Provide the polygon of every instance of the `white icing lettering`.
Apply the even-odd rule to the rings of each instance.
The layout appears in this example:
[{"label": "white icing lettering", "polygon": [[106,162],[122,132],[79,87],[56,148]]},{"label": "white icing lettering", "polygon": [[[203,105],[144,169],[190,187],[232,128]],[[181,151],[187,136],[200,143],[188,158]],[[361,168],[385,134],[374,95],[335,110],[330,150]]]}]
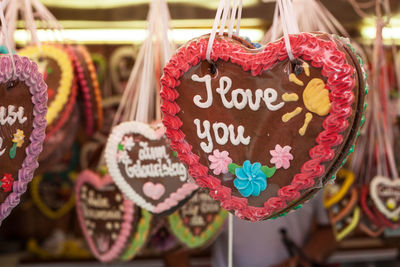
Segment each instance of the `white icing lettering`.
[{"label": "white icing lettering", "polygon": [[[3,146],[3,139],[4,138],[0,137],[0,150]],[[5,152],[6,148],[3,148],[0,152],[0,156],[2,156]]]},{"label": "white icing lettering", "polygon": [[[225,123],[220,122],[216,122],[212,124],[215,141],[218,145],[223,145],[227,144],[228,140],[234,145],[240,145],[238,144],[248,145],[251,139],[250,136],[244,137],[244,127],[240,125],[237,128],[237,135],[235,135],[235,127],[231,124],[227,126]],[[207,119],[203,123],[204,130],[203,133],[200,129],[200,120],[195,118],[194,122],[197,128],[197,134],[198,138],[203,139],[207,138],[208,144],[201,142],[200,146],[204,152],[209,153],[213,150],[213,141],[211,136],[210,127],[210,123]],[[222,136],[219,134],[221,133],[220,129],[222,129]]]},{"label": "white icing lettering", "polygon": [[274,111],[278,110],[283,107],[284,103],[285,102],[282,102],[276,105],[271,104],[277,100],[277,91],[271,88],[267,88],[264,92],[264,101],[268,109]]},{"label": "white icing lettering", "polygon": [[0,107],[0,125],[6,125],[4,124],[13,125],[18,119],[18,123],[22,124],[26,122],[27,118],[27,117],[24,116],[24,109],[21,105],[16,112],[16,107],[12,105],[8,105],[7,109],[3,106]]},{"label": "white icing lettering", "polygon": [[[138,159],[133,163],[129,156],[120,161],[124,166],[125,171],[126,175],[130,178],[167,177],[167,176],[174,177],[179,177],[180,181],[184,182],[187,178],[187,172],[185,167],[183,163],[179,162],[173,162],[168,154],[165,146],[156,146],[152,147],[147,144],[149,143],[143,141],[139,143]],[[147,161],[152,161],[150,163]]]},{"label": "white icing lettering", "polygon": [[193,81],[200,82],[204,82],[206,83],[207,99],[205,102],[200,102],[202,99],[203,98],[199,95],[194,96],[193,101],[198,107],[203,108],[207,108],[211,106],[213,101],[212,95],[211,80],[211,76],[209,75],[205,75],[205,76],[200,78],[198,75],[194,74],[191,77]]},{"label": "white icing lettering", "polygon": [[[227,100],[226,96],[230,90],[232,86],[232,80],[226,76],[222,76],[219,80],[219,87],[214,90],[220,95],[221,101],[224,107],[230,109],[234,107],[239,110],[244,109],[248,104],[251,110],[256,111],[260,109],[260,103],[262,98],[268,110],[274,111],[278,110],[284,106],[285,102],[274,104],[277,100],[278,95],[276,90],[272,88],[267,88],[264,90],[260,89],[256,89],[254,95],[254,100],[253,97],[253,93],[251,89],[246,89],[246,90],[239,88],[232,90],[231,95],[231,101]],[[206,75],[203,77],[199,77],[197,74],[192,75],[192,80],[197,82],[201,82],[205,83],[205,85],[207,96],[207,100],[201,103],[202,97],[199,95],[194,96],[193,100],[194,104],[201,108],[207,108],[211,106],[213,102],[212,88],[211,83],[211,75]]]},{"label": "white icing lettering", "polygon": [[[228,127],[223,123],[214,123],[213,126],[214,134],[216,142],[221,145],[225,145],[228,141],[228,134],[229,136]],[[222,129],[223,133],[222,137],[220,137],[219,133],[219,129]]]},{"label": "white icing lettering", "polygon": [[208,144],[208,146],[205,142],[201,142],[200,145],[200,147],[207,153],[211,153],[211,152],[213,148],[213,144],[210,133],[210,122],[207,120],[206,119],[203,123],[204,130],[205,131],[201,132],[200,125],[200,120],[195,118],[194,123],[196,126],[197,131],[197,136],[201,139],[207,138]]},{"label": "white icing lettering", "polygon": [[237,130],[238,132],[236,137],[235,138],[234,127],[233,125],[229,125],[229,129],[230,141],[232,144],[236,146],[240,144],[241,143],[245,145],[248,145],[250,142],[250,136],[247,136],[245,139],[244,136],[244,127],[240,125],[239,125]]},{"label": "white icing lettering", "polygon": [[[222,76],[219,81],[219,85],[220,87],[216,89],[216,92],[220,94],[222,103],[223,103],[224,107],[229,108],[229,109],[233,107],[233,103],[228,101],[227,100],[225,96],[230,89],[232,85],[232,82],[230,78],[226,76]],[[226,87],[225,85],[226,83]]]}]

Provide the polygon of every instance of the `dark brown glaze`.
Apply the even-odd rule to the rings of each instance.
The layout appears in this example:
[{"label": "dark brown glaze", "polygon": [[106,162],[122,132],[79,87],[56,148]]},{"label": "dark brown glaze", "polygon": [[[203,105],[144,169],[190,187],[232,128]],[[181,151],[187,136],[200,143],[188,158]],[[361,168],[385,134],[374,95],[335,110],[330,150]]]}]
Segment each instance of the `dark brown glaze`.
[{"label": "dark brown glaze", "polygon": [[181,207],[178,212],[184,226],[189,229],[192,234],[196,236],[200,236],[204,231],[214,220],[215,216],[219,213],[221,209],[219,205],[216,201],[211,198],[206,190],[199,190],[196,194]]},{"label": "dark brown glaze", "polygon": [[[136,192],[143,197],[144,200],[156,206],[157,204],[162,202],[172,194],[176,192],[187,180],[181,181],[179,176],[173,176],[155,177],[157,178],[149,177],[144,178],[138,177],[130,178],[127,174],[123,163],[117,163],[122,175],[126,181],[134,190]],[[128,154],[132,160],[133,164],[129,164],[131,165],[135,164],[138,159],[139,147],[140,149],[139,142],[148,142],[148,147],[165,147],[166,154],[168,155],[170,160],[172,164],[179,164],[180,168],[186,170],[184,165],[180,162],[178,158],[173,155],[173,152],[167,143],[165,138],[158,140],[150,140],[141,135],[137,134],[128,134],[124,136],[132,136],[134,139],[135,145],[132,149]],[[151,182],[155,184],[162,184],[165,188],[165,192],[158,200],[154,200],[143,193],[143,185],[147,182]],[[157,163],[157,160],[144,160],[140,162],[142,166],[145,165]],[[164,164],[168,161],[164,158],[160,160]],[[168,214],[172,212],[172,210],[168,210]],[[186,172],[186,178],[188,175]]]},{"label": "dark brown glaze", "polygon": [[[43,175],[40,181],[38,186],[39,196],[41,200],[42,200],[46,207],[53,211],[57,211],[63,207],[73,196],[73,184],[72,180],[68,178],[68,173],[49,173],[44,175]],[[38,177],[34,178],[38,180]]]},{"label": "dark brown glaze", "polygon": [[[0,136],[2,139],[2,143],[0,149],[0,153],[4,153],[0,157],[0,179],[2,179],[5,173],[11,174],[14,180],[18,180],[18,171],[22,166],[23,161],[26,157],[26,149],[31,143],[29,139],[33,129],[33,104],[31,100],[32,95],[25,83],[18,80],[4,84],[0,84],[0,107],[5,107],[5,116],[8,116],[8,107],[11,105],[15,106],[15,111],[17,111],[19,107],[24,107],[24,115],[27,119],[23,124],[19,124],[18,118],[12,126],[7,123],[0,125]],[[12,141],[17,130],[18,129],[22,130],[24,134],[24,141],[21,147],[17,147],[15,158],[11,159],[9,153],[13,145]],[[4,201],[10,192],[4,192],[2,187],[0,190],[0,203],[4,202]]]},{"label": "dark brown glaze", "polygon": [[59,91],[60,82],[61,78],[61,68],[55,60],[49,57],[41,56],[37,61],[37,62],[39,66],[39,70],[44,76],[45,81],[48,86],[48,106],[52,105],[51,104],[55,99],[55,98]]},{"label": "dark brown glaze", "polygon": [[[115,184],[110,184],[100,189],[97,189],[93,186],[87,183],[82,185],[78,198],[79,198],[80,207],[88,232],[97,248],[97,250],[101,252],[101,250],[97,244],[98,238],[104,237],[110,239],[109,247],[112,247],[121,230],[122,224],[124,221],[124,198],[122,193]],[[106,199],[108,205],[101,206],[97,206],[88,201],[90,194],[96,199]],[[94,218],[85,212],[89,210],[91,212],[105,212],[113,215],[108,218],[106,215],[99,218]],[[116,237],[113,240],[112,236]]]},{"label": "dark brown glaze", "polygon": [[[213,149],[226,150],[235,164],[242,165],[244,161],[259,162],[263,165],[274,166],[270,162],[271,156],[269,151],[274,149],[276,144],[283,146],[288,145],[292,147],[291,153],[294,158],[290,163],[290,169],[278,169],[273,177],[267,179],[268,185],[266,190],[257,197],[248,197],[248,205],[262,207],[265,201],[271,197],[276,196],[278,189],[290,184],[295,174],[299,173],[302,165],[310,159],[309,150],[317,144],[315,140],[319,133],[323,131],[322,123],[326,116],[322,116],[312,113],[313,117],[304,136],[300,136],[298,132],[304,122],[305,115],[308,111],[305,107],[303,102],[302,93],[309,81],[313,78],[320,78],[325,82],[327,78],[322,76],[320,68],[315,68],[309,63],[311,74],[308,78],[304,72],[296,76],[305,83],[303,87],[289,81],[288,77],[293,68],[289,60],[278,62],[270,69],[255,77],[248,72],[243,71],[241,67],[232,63],[219,60],[215,63],[218,71],[214,74],[210,73],[210,64],[204,60],[183,75],[177,90],[180,95],[176,101],[182,110],[176,115],[185,123],[180,127],[187,141],[196,149],[192,152],[200,156],[200,163],[206,166],[210,165],[207,156],[212,153],[204,153],[200,148],[200,143],[207,140],[197,138],[194,119],[200,119],[201,127],[204,120],[210,121],[211,125],[215,122],[223,122],[227,125],[233,124],[237,133],[237,127],[241,125],[245,127],[244,135],[252,138],[248,146],[242,145],[234,146],[229,142],[225,145],[216,144],[211,126],[211,135],[213,139]],[[278,94],[278,98],[273,104],[281,103],[283,93],[297,93],[300,100],[293,102],[286,102],[282,108],[276,111],[269,111],[262,100],[259,111],[252,111],[248,105],[242,110],[234,108],[228,109],[223,106],[220,95],[214,90],[219,87],[219,80],[221,76],[229,76],[232,80],[232,86],[226,97],[230,102],[232,90],[239,88],[252,90],[254,100],[254,93],[256,89],[274,88]],[[353,143],[361,117],[364,93],[362,88],[363,82],[360,69],[342,43],[337,40],[338,48],[345,53],[349,64],[355,66],[357,71],[354,75],[356,82],[354,90],[355,100],[352,106],[355,111],[348,119],[349,126],[342,134],[344,141],[334,149],[337,153],[332,161],[323,164],[325,168],[325,175],[316,179],[316,186],[322,186],[335,172],[347,154],[339,151],[347,151]],[[201,109],[193,103],[193,97],[199,94],[204,102],[207,97],[204,83],[195,82],[190,79],[193,74],[202,77],[209,73],[212,77],[213,103],[209,109]],[[232,195],[242,197],[238,191],[233,185],[233,174],[215,176],[221,180],[223,185],[232,188]],[[296,107],[302,107],[302,112],[286,123],[282,123],[282,117],[285,113],[293,111]],[[294,204],[309,198],[307,193],[305,197],[293,202]],[[248,53],[257,53],[254,49]],[[209,174],[214,175],[210,170]]]},{"label": "dark brown glaze", "polygon": [[79,128],[80,116],[78,108],[76,104],[68,121],[58,131],[48,138],[45,139],[43,146],[43,150],[39,157],[39,166],[35,173],[36,175],[42,173],[50,171],[61,161],[67,151],[70,150],[74,142],[77,132]]},{"label": "dark brown glaze", "polygon": [[[355,81],[355,85],[353,92],[355,95],[355,100],[352,106],[353,110],[352,118],[354,116],[353,121],[351,128],[347,135],[347,139],[344,138],[342,144],[342,151],[349,151],[352,145],[354,145],[361,120],[363,116],[365,93],[365,83],[361,67],[356,56],[347,45],[344,41],[327,34],[320,34],[317,35],[321,38],[334,41],[337,45],[338,49],[346,54],[347,63],[354,67],[355,71],[354,75]],[[343,161],[348,157],[347,152],[335,156],[335,159],[331,167],[323,178],[321,183],[326,184],[332,177],[340,167]],[[323,187],[318,187],[316,188],[310,189],[303,193],[303,196],[296,200],[291,202],[291,204],[285,209],[278,213],[272,214],[269,218],[288,211],[299,204],[310,199],[310,198]]]}]

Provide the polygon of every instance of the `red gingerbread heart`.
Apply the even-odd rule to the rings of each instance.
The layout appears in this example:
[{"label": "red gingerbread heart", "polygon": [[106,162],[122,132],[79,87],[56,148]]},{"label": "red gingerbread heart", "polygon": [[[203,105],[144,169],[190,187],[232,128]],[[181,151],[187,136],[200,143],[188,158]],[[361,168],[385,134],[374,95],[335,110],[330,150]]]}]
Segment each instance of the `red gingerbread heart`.
[{"label": "red gingerbread heart", "polygon": [[335,173],[347,156],[352,146],[361,123],[365,92],[362,67],[352,49],[341,39],[325,34],[302,33],[290,36],[291,49],[296,60],[292,62],[288,59],[284,39],[271,43],[260,49],[253,49],[241,39],[230,39],[224,36],[215,38],[211,55],[212,64],[206,60],[208,36],[198,38],[181,47],[165,67],[162,81],[162,110],[164,114],[163,122],[167,129],[166,134],[179,158],[189,166],[189,172],[200,186],[208,188],[210,195],[226,209],[234,212],[236,216],[252,220],[267,219],[287,211],[307,199],[324,185]]}]

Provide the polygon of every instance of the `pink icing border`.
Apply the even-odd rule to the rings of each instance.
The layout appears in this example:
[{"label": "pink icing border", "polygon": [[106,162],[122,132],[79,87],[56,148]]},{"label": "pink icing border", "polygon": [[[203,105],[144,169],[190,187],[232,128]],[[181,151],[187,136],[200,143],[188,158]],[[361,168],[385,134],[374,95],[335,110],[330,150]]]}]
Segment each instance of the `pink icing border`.
[{"label": "pink icing border", "polygon": [[77,182],[75,189],[76,199],[76,208],[81,228],[87,242],[92,252],[96,258],[103,262],[109,262],[117,258],[124,250],[126,243],[131,235],[132,223],[134,212],[134,204],[129,200],[125,198],[124,203],[124,211],[123,219],[124,221],[121,226],[120,232],[116,240],[113,245],[109,250],[109,251],[103,254],[100,254],[95,245],[93,240],[88,233],[87,228],[85,224],[84,219],[82,212],[80,208],[81,205],[80,200],[80,190],[83,184],[87,183],[93,185],[96,189],[100,189],[108,185],[113,183],[111,176],[107,175],[102,178],[97,174],[89,170],[84,170],[79,174]]},{"label": "pink icing border", "polygon": [[187,197],[196,190],[198,189],[198,186],[193,183],[187,182],[175,192],[170,194],[170,196],[163,201],[164,202],[158,204],[154,209],[153,213],[161,213],[161,212],[169,210],[178,205],[180,201],[181,201]]},{"label": "pink icing border", "polygon": [[[180,95],[176,89],[180,84],[180,78],[186,72],[201,61],[205,61],[208,42],[208,37],[201,37],[190,42],[185,46],[181,47],[164,68],[164,74],[161,80],[162,86],[161,96],[163,101],[161,108],[164,115],[163,122],[167,129],[166,135],[171,141],[171,147],[178,152],[179,158],[189,166],[189,173],[196,178],[196,182],[202,187],[208,187],[210,196],[221,202],[221,206],[228,210],[234,210],[236,216],[254,221],[260,220],[287,207],[289,202],[299,198],[302,191],[313,187],[315,183],[315,179],[322,176],[325,172],[325,168],[322,163],[332,160],[335,155],[334,147],[342,143],[343,138],[340,133],[349,127],[347,119],[352,113],[351,106],[354,100],[354,95],[352,91],[355,85],[354,75],[354,68],[347,63],[345,54],[337,49],[336,43],[331,40],[323,40],[309,33],[302,33],[289,36],[294,58],[302,57],[304,60],[311,61],[313,66],[322,69],[321,74],[328,78],[326,85],[330,92],[331,108],[330,112],[323,122],[323,130],[316,138],[316,146],[310,149],[309,154],[311,159],[304,163],[300,172],[294,176],[290,184],[279,189],[276,197],[269,198],[262,207],[249,206],[247,198],[232,196],[232,189],[222,185],[220,179],[208,174],[208,167],[199,163],[199,156],[192,152],[192,147],[185,139],[185,135],[180,129],[183,123],[176,115],[181,109],[175,101]],[[250,71],[253,76],[257,76],[263,71],[273,67],[276,62],[285,60],[288,56],[285,47],[284,38],[278,41],[267,45],[261,50],[256,53],[250,53],[245,47],[240,44],[230,42],[224,39],[215,39],[211,55],[211,61],[223,60],[229,61],[242,67],[243,71]]]},{"label": "pink icing border", "polygon": [[10,57],[8,56],[2,56],[0,59],[0,83],[4,83],[15,78],[23,82],[27,85],[32,96],[33,108],[33,114],[34,118],[33,123],[33,128],[30,138],[29,136],[30,143],[26,150],[26,156],[18,173],[18,180],[13,182],[13,190],[7,197],[4,202],[0,205],[0,224],[10,213],[13,208],[19,203],[21,195],[26,191],[28,183],[32,180],[35,170],[39,165],[37,159],[43,148],[43,142],[45,138],[46,121],[45,117],[47,112],[47,86],[43,79],[42,75],[38,70],[37,64],[31,61],[26,57],[21,57],[17,55],[13,55],[16,69],[16,77],[13,77],[14,74]]}]

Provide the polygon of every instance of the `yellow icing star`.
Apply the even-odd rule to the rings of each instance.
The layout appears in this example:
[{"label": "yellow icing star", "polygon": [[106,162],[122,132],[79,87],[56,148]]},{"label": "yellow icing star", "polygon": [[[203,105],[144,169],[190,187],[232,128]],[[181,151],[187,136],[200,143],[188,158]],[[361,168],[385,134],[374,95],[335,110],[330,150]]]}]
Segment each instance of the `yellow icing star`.
[{"label": "yellow icing star", "polygon": [[17,147],[22,147],[22,144],[23,146],[25,136],[23,131],[19,129],[17,129],[17,132],[13,134],[14,138],[13,137],[12,142],[16,143],[17,145]]}]

